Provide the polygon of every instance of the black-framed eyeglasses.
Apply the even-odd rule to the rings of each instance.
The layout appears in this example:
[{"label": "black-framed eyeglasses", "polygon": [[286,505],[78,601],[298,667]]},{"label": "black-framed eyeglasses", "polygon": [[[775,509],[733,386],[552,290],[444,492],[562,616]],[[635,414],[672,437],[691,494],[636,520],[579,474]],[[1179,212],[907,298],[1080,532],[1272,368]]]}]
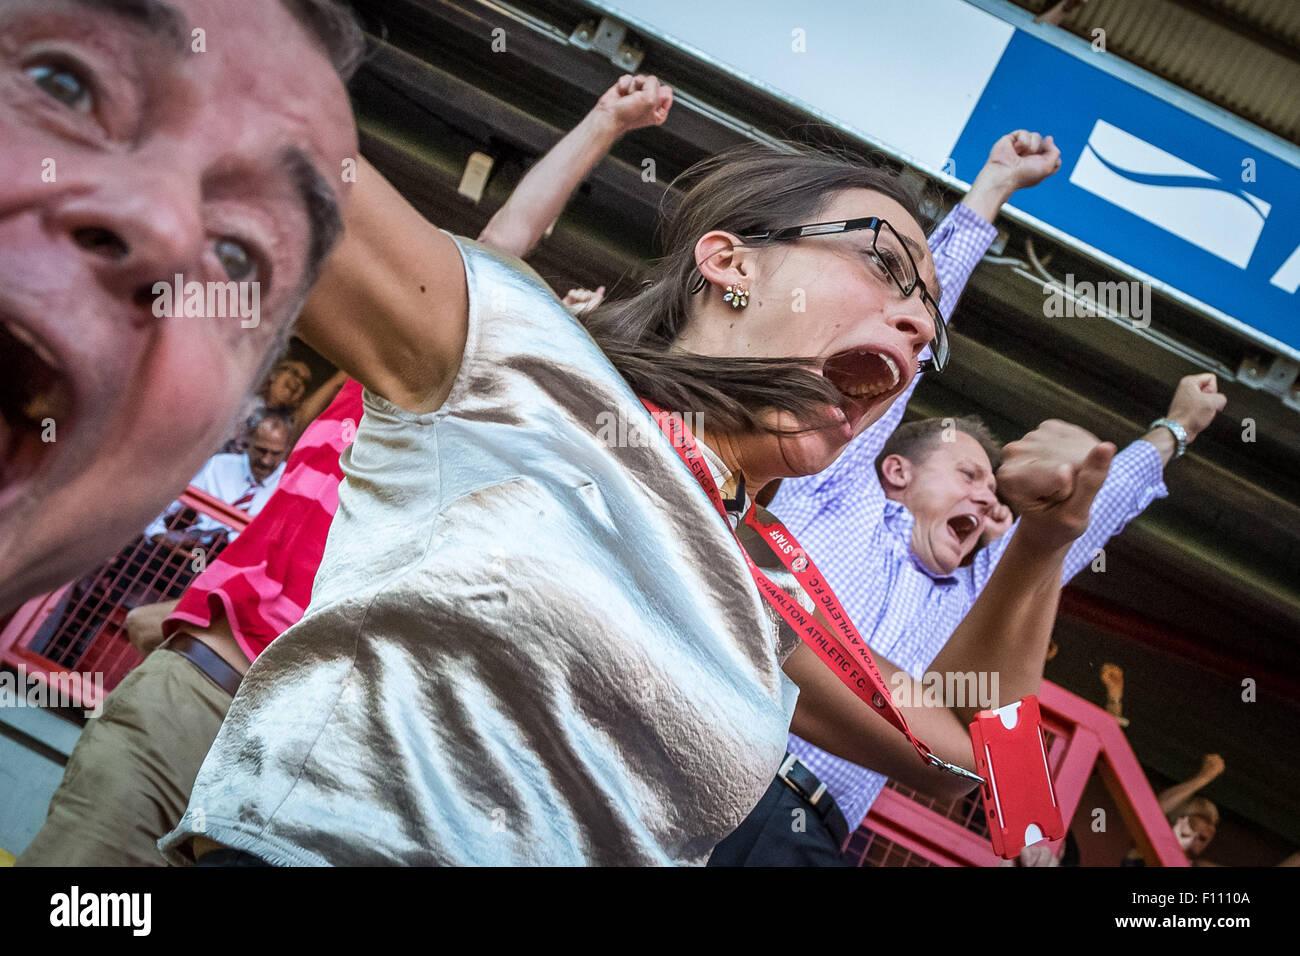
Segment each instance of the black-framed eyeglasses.
[{"label": "black-framed eyeglasses", "polygon": [[787,227],[759,233],[743,234],[740,238],[746,242],[774,242],[863,230],[872,230],[872,250],[905,298],[919,289],[921,299],[932,319],[935,333],[930,345],[931,357],[921,363],[921,370],[942,371],[948,362],[949,346],[945,320],[936,301],[930,294],[919,274],[915,261],[898,234],[886,220],[878,217],[865,217],[852,219]]}]

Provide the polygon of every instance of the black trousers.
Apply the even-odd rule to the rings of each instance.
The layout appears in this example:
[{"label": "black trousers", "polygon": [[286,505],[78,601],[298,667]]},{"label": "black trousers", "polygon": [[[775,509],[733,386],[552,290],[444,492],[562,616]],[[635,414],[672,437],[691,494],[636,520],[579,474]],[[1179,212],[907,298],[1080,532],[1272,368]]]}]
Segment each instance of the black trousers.
[{"label": "black trousers", "polygon": [[243,851],[227,848],[222,848],[209,851],[196,861],[196,865],[202,867],[267,867],[272,866],[256,856]]},{"label": "black trousers", "polygon": [[848,866],[834,837],[811,805],[782,780],[777,777],[771,784],[757,806],[733,833],[717,845],[708,862],[708,866],[751,866],[755,867],[804,866]]}]

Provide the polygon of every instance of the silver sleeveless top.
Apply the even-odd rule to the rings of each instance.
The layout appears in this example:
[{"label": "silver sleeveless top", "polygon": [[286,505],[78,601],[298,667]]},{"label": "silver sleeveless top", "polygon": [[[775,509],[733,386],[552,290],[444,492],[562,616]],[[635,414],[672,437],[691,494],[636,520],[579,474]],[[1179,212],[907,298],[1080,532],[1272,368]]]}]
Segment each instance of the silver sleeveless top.
[{"label": "silver sleeveless top", "polygon": [[700,864],[757,803],[781,762],[797,691],[779,667],[798,639],[765,605],[719,515],[622,378],[534,272],[471,241],[458,238],[469,289],[468,338],[460,371],[446,403],[434,413],[411,414],[369,392],[355,442],[344,455],[339,504],[307,613],[252,665],[196,781],[188,812],[160,846],[174,862],[187,862],[179,849],[195,832],[277,864]]}]

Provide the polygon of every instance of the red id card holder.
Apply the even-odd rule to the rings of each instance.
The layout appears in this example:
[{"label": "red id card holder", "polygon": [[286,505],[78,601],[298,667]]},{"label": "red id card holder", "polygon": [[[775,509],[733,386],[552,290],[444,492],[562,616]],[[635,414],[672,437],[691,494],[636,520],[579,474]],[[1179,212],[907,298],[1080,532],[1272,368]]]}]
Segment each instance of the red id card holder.
[{"label": "red id card holder", "polygon": [[1037,698],[1032,695],[996,710],[978,712],[970,728],[977,773],[985,779],[981,789],[992,845],[997,855],[1005,859],[1014,859],[1024,847],[1045,840],[1056,841],[1066,834],[1050,775]]}]

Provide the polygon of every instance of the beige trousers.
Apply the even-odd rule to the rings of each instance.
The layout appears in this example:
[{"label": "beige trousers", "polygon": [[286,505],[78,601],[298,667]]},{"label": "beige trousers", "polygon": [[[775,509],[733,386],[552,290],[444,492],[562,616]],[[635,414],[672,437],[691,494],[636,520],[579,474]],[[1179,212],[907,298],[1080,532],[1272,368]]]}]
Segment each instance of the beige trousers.
[{"label": "beige trousers", "polygon": [[232,699],[188,660],[164,648],[152,653],[107,696],[100,717],[89,720],[72,752],[63,779],[52,798],[45,823],[29,847],[18,857],[17,866],[165,866],[155,842],[175,827],[186,808],[199,768],[216,736]]}]

